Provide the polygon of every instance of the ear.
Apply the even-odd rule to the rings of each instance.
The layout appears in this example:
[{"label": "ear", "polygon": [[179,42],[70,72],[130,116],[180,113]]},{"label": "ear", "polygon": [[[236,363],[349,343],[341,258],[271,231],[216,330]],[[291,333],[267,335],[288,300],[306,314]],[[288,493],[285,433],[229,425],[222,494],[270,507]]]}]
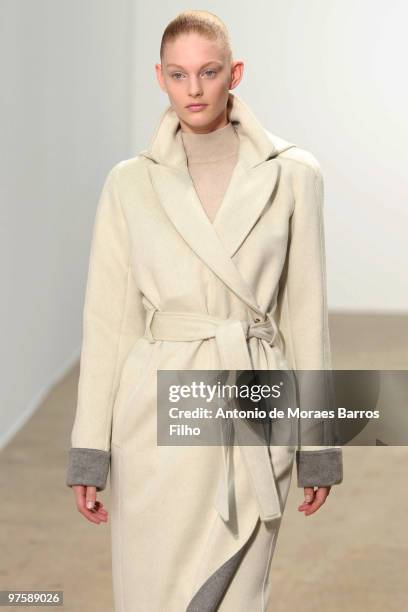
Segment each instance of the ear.
[{"label": "ear", "polygon": [[156,63],[155,66],[156,75],[159,85],[162,90],[163,91],[167,93],[167,88],[166,88],[164,79],[162,71],[162,67],[160,63]]},{"label": "ear", "polygon": [[243,77],[244,66],[244,62],[241,60],[235,60],[237,61],[233,61],[231,68],[231,78],[230,82],[229,89],[234,89],[241,81]]}]

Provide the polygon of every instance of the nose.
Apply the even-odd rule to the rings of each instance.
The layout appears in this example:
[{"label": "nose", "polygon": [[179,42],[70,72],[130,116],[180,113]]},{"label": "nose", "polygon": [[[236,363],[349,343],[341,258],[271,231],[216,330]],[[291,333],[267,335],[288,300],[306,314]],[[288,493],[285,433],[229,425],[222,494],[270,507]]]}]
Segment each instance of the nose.
[{"label": "nose", "polygon": [[189,93],[191,96],[195,96],[203,94],[202,93],[202,88],[199,79],[194,76],[190,78],[189,83]]}]

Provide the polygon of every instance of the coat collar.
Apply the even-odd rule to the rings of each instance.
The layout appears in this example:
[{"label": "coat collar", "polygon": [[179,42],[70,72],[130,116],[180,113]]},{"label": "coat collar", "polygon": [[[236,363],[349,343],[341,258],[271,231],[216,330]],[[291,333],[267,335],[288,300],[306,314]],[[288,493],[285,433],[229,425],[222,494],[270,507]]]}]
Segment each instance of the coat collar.
[{"label": "coat collar", "polygon": [[244,102],[230,91],[228,101],[229,119],[236,128],[240,141],[238,159],[214,222],[209,220],[203,208],[189,173],[177,115],[170,105],[164,110],[148,147],[139,154],[151,161],[148,167],[153,186],[166,213],[177,230],[192,249],[217,276],[239,297],[258,314],[263,314],[248,283],[242,277],[232,258],[242,245],[268,204],[279,176],[280,167],[277,157],[283,151],[296,146],[268,132]]},{"label": "coat collar", "polygon": [[[240,162],[247,169],[252,168],[265,161],[274,157],[284,150],[294,145],[276,136],[265,130],[257,118],[241,98],[230,92],[227,105],[229,119],[236,128],[240,139]],[[163,112],[147,149],[141,154],[157,163],[172,168],[186,170],[188,165],[182,141],[179,120],[177,115],[170,104]]]}]

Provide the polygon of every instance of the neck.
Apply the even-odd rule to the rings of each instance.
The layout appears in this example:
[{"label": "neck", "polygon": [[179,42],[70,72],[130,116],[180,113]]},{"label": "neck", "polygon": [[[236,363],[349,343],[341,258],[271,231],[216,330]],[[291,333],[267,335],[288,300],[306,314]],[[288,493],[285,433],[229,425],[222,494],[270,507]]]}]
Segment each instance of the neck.
[{"label": "neck", "polygon": [[191,133],[182,132],[181,136],[184,147],[189,163],[197,163],[221,160],[236,155],[239,145],[239,138],[232,123],[228,122],[225,126],[207,133]]}]

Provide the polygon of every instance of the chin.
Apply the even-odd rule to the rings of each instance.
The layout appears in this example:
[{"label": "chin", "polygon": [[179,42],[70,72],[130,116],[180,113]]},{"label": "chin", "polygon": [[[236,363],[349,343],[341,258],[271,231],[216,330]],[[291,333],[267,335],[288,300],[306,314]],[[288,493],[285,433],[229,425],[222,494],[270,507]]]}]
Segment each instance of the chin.
[{"label": "chin", "polygon": [[191,113],[187,111],[187,115],[183,113],[182,118],[184,122],[190,125],[199,126],[203,126],[208,124],[212,121],[208,117],[204,117],[202,113]]}]

